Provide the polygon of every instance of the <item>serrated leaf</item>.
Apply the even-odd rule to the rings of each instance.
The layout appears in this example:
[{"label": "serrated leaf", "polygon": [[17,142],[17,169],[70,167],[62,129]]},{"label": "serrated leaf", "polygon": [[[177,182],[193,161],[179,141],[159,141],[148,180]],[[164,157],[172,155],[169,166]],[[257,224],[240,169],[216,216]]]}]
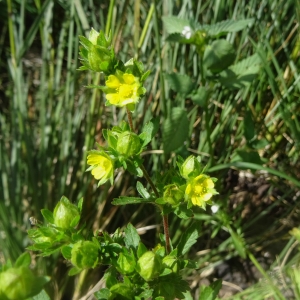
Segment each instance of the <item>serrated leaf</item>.
[{"label": "serrated leaf", "polygon": [[178,251],[178,256],[183,255],[188,252],[191,247],[196,243],[200,233],[200,224],[198,223],[194,223],[183,233],[177,247]]},{"label": "serrated leaf", "polygon": [[230,66],[234,61],[236,57],[235,51],[231,43],[223,39],[213,41],[211,45],[207,46],[205,49],[203,60],[204,62],[204,66],[212,72],[214,73],[218,73]]},{"label": "serrated leaf", "polygon": [[157,132],[159,128],[159,118],[154,118],[145,124],[142,130],[142,132],[139,136],[143,141],[142,147],[144,147],[150,142]]},{"label": "serrated leaf", "polygon": [[209,286],[206,286],[200,293],[198,300],[215,300],[217,297],[220,290],[222,286],[222,281],[223,280],[219,279],[215,281]]},{"label": "serrated leaf", "polygon": [[171,88],[172,89],[180,94],[184,96],[188,95],[194,89],[195,89],[196,84],[195,83],[190,77],[184,74],[172,73],[170,74],[164,74],[164,77],[165,79],[169,84]]},{"label": "serrated leaf", "polygon": [[194,216],[193,213],[193,211],[187,208],[186,205],[181,205],[177,207],[174,212],[179,218],[184,219],[188,219]]},{"label": "serrated leaf", "polygon": [[137,256],[138,258],[142,256],[142,255],[148,251],[147,247],[141,242],[140,242],[138,246],[137,252]]},{"label": "serrated leaf", "polygon": [[140,195],[145,199],[150,199],[151,196],[150,195],[146,188],[144,187],[142,183],[138,181],[136,185],[137,190]]},{"label": "serrated leaf", "polygon": [[53,214],[50,210],[46,209],[42,209],[41,212],[43,216],[46,221],[52,224],[54,223],[54,219]]},{"label": "serrated leaf", "polygon": [[165,121],[163,125],[163,147],[165,152],[168,153],[172,151],[177,149],[183,145],[185,140],[188,138],[189,127],[189,123],[186,112],[184,109],[177,107],[171,109],[172,110],[169,117]]},{"label": "serrated leaf", "polygon": [[136,229],[130,222],[125,229],[124,231],[125,233],[124,241],[127,248],[131,248],[132,246],[135,250],[139,245],[140,241],[140,237]]},{"label": "serrated leaf", "polygon": [[183,42],[187,43],[191,43],[191,40],[186,39],[181,33],[173,33],[169,35],[166,39],[166,41],[170,42],[185,43]]},{"label": "serrated leaf", "polygon": [[201,86],[194,92],[190,95],[192,101],[196,104],[202,107],[205,107],[208,99],[209,94],[206,88],[202,86]]},{"label": "serrated leaf", "polygon": [[121,196],[118,198],[113,199],[112,204],[115,205],[123,205],[132,204],[149,203],[154,201],[151,199],[146,199],[135,197],[131,197]]},{"label": "serrated leaf", "polygon": [[109,289],[107,288],[101,288],[101,290],[100,290],[95,293],[94,294],[95,298],[98,300],[105,300],[109,299],[109,298],[111,295],[111,293]]},{"label": "serrated leaf", "polygon": [[68,246],[70,245],[66,245],[61,248],[61,252],[64,258],[68,260],[72,259],[71,258],[71,255],[72,247]]},{"label": "serrated leaf", "polygon": [[169,34],[176,33],[182,33],[183,30],[185,26],[193,27],[193,26],[190,20],[182,19],[175,16],[166,16],[162,17],[163,22],[166,29]]},{"label": "serrated leaf", "polygon": [[249,26],[254,22],[254,18],[248,18],[250,19],[236,20],[228,20],[216,23],[217,24],[198,26],[200,27],[196,29],[203,30],[205,30],[209,36],[214,37],[219,37],[226,34],[230,32],[236,32],[241,30]]},{"label": "serrated leaf", "polygon": [[29,267],[31,262],[31,258],[29,253],[27,252],[23,253],[22,253],[18,258],[15,263],[14,267],[18,268],[19,267],[23,266],[25,267]]},{"label": "serrated leaf", "polygon": [[252,83],[252,82],[256,77],[260,69],[261,60],[258,54],[255,54],[231,66],[227,69],[223,71],[219,74],[219,80],[221,84],[229,88],[235,89],[239,89],[244,87]]}]

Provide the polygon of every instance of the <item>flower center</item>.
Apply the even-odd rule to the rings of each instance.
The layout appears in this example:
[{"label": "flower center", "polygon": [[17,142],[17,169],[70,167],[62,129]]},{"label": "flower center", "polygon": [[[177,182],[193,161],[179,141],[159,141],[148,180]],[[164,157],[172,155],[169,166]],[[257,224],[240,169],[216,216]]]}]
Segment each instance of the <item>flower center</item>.
[{"label": "flower center", "polygon": [[125,84],[121,84],[119,88],[119,93],[122,97],[127,98],[128,98],[132,97],[133,93],[133,89],[131,85]]}]

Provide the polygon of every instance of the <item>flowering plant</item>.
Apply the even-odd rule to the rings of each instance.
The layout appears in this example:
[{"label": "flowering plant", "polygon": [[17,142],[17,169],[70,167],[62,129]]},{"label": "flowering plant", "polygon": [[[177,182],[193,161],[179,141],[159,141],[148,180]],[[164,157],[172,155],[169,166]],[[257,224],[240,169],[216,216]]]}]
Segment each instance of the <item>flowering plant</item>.
[{"label": "flowering plant", "polygon": [[[118,229],[114,232],[87,232],[82,215],[83,198],[76,205],[63,196],[52,211],[45,209],[41,211],[47,225],[37,222],[27,233],[34,243],[27,249],[39,252],[43,257],[59,252],[71,266],[68,274],[72,276],[88,269],[94,269],[101,265],[107,266],[104,276],[106,286],[95,293],[96,299],[171,299],[190,299],[189,287],[182,275],[182,270],[197,267],[194,262],[186,258],[186,254],[197,241],[200,231],[200,224],[195,221],[184,233],[176,244],[172,244],[167,217],[172,214],[181,219],[190,219],[199,208],[204,209],[213,203],[213,196],[218,194],[216,187],[217,179],[208,175],[201,163],[201,158],[192,155],[184,158],[177,155],[174,166],[155,174],[149,174],[143,163],[142,153],[154,138],[160,126],[158,119],[153,118],[140,129],[133,126],[132,116],[143,95],[147,93],[144,83],[150,73],[139,60],[134,59],[124,62],[117,57],[112,46],[112,36],[92,29],[87,37],[79,36],[81,45],[80,54],[82,65],[79,69],[99,72],[104,75],[104,85],[92,85],[88,87],[100,89],[105,95],[107,106],[115,106],[121,109],[126,109],[128,120],[109,129],[103,129],[102,133],[107,145],[87,151],[87,170],[98,182],[98,187],[109,182],[113,185],[115,174],[122,168],[135,176],[142,177],[148,182],[144,186],[141,181],[137,181],[135,196],[121,196],[113,200],[112,205],[151,204],[157,208],[162,219],[164,233],[160,235],[160,242],[148,249],[141,239],[135,227],[128,223],[124,230]],[[22,265],[17,261],[16,266],[0,270],[1,282],[5,283],[0,289],[0,299],[24,299],[35,295],[49,278],[37,279],[38,285],[28,290],[22,287],[12,291],[8,287],[12,282],[25,280],[28,287],[35,276],[27,269],[28,261]],[[186,25],[169,40],[195,45],[200,55],[206,60],[207,78],[218,73],[218,61],[214,61],[211,48],[208,44],[210,37],[208,28],[193,28]],[[180,116],[185,127],[187,118],[184,110],[178,107],[171,109],[170,115],[172,120]],[[215,292],[209,299],[215,299],[222,283],[217,280],[210,288]],[[187,89],[183,92],[197,102],[198,90]],[[169,133],[166,129],[164,151],[168,153],[174,150],[167,142]],[[229,65],[228,61],[221,67],[222,71]],[[227,221],[233,237],[235,233]],[[230,53],[225,53],[227,58],[231,58]],[[170,133],[175,132],[171,127]]]}]

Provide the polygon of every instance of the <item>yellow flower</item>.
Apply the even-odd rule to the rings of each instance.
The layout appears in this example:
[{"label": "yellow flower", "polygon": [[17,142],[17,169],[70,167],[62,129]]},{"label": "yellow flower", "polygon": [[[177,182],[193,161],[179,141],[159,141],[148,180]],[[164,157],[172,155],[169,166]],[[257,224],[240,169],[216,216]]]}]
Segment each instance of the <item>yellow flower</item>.
[{"label": "yellow flower", "polygon": [[140,82],[138,77],[135,77],[131,74],[119,72],[114,75],[108,76],[108,80],[106,81],[106,85],[109,89],[106,95],[106,98],[111,105],[122,107],[128,105],[134,109],[136,103],[138,103],[140,96],[145,93],[145,88],[143,88]]},{"label": "yellow flower", "polygon": [[214,182],[212,178],[206,175],[202,174],[192,179],[187,185],[185,192],[185,199],[195,205],[205,208],[207,201],[209,201],[213,195],[218,194],[214,188]]},{"label": "yellow flower", "polygon": [[94,179],[100,180],[98,185],[100,185],[104,183],[110,179],[112,183],[113,177],[113,172],[114,170],[113,165],[113,161],[106,153],[98,151],[92,151],[87,157],[87,164],[91,166],[92,167],[89,167],[87,171],[91,171],[92,175],[96,178]]}]

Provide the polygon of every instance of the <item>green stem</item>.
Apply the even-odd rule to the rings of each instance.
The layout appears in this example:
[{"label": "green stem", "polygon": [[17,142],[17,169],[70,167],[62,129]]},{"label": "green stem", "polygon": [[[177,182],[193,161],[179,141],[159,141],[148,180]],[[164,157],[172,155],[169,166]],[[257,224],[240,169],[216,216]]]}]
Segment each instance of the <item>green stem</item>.
[{"label": "green stem", "polygon": [[111,28],[111,24],[112,20],[113,11],[115,0],[111,0],[110,2],[109,11],[107,17],[107,19],[105,31],[106,36],[108,36]]},{"label": "green stem", "polygon": [[7,0],[7,4],[8,20],[9,33],[10,47],[12,63],[15,68],[16,66],[16,56],[15,45],[13,29],[12,12],[12,5],[11,0]]},{"label": "green stem", "polygon": [[[163,224],[166,242],[166,250],[167,254],[170,253],[170,243],[169,232],[168,219],[168,215],[166,214],[164,214],[162,215],[163,219]],[[160,196],[158,191],[155,185],[149,175],[143,164],[141,164],[140,167],[143,173],[143,175],[151,187],[155,194],[158,199]],[[126,106],[126,110],[128,118],[130,128],[134,133],[134,129],[132,121],[132,115],[129,109]],[[163,214],[163,210],[161,206],[160,208]]]}]

